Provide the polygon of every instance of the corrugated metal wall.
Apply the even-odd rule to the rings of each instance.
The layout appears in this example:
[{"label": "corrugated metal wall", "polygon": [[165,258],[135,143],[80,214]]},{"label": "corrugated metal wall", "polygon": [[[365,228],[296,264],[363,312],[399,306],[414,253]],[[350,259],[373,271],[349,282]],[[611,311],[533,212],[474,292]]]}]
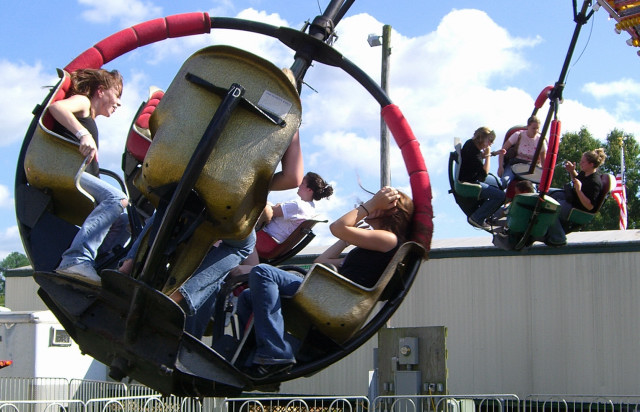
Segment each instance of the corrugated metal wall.
[{"label": "corrugated metal wall", "polygon": [[[640,263],[640,245],[625,243],[618,246],[577,245],[560,249],[543,248],[543,253],[510,254],[478,249],[461,252],[475,255],[470,257],[432,255],[432,259],[424,263],[419,276],[406,300],[391,320],[391,327],[446,326],[448,331],[446,343],[448,351],[448,386],[450,393],[512,393],[522,396],[537,393],[590,394],[631,394],[640,392],[640,281],[638,274]],[[372,339],[367,346],[317,376],[282,384],[283,393],[347,394],[366,394],[367,372],[373,366],[372,349],[378,342]]]},{"label": "corrugated metal wall", "polygon": [[33,271],[29,268],[23,269],[15,269],[6,274],[5,295],[5,306],[13,311],[39,311],[48,309],[37,293],[39,286],[32,277]]},{"label": "corrugated metal wall", "polygon": [[[390,322],[391,327],[447,326],[448,382],[449,393],[512,393],[522,396],[545,393],[626,395],[640,393],[640,282],[638,275],[640,264],[640,241],[573,244],[560,249],[536,248],[522,254],[503,252],[491,247],[466,247],[453,251],[434,248],[430,260],[424,263],[408,297]],[[367,395],[368,371],[373,368],[373,348],[378,345],[375,337],[352,355],[312,377],[282,383],[281,393],[324,395]],[[15,310],[37,310],[45,307],[35,293],[36,286],[31,277],[7,277],[7,306]]]}]

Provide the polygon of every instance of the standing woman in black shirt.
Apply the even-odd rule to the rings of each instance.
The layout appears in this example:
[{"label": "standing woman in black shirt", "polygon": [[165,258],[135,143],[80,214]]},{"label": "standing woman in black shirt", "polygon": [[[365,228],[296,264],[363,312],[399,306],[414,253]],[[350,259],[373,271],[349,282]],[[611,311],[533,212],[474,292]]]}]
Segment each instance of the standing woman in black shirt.
[{"label": "standing woman in black shirt", "polygon": [[467,219],[469,223],[475,227],[483,229],[488,229],[486,218],[500,207],[503,203],[505,199],[505,194],[503,190],[497,186],[498,182],[487,182],[485,180],[489,172],[490,164],[490,157],[505,153],[505,149],[501,149],[495,152],[491,152],[490,148],[496,137],[495,132],[487,127],[480,127],[474,133],[473,138],[466,141],[461,151],[461,164],[458,179],[459,181],[478,184],[482,187],[479,197],[481,203],[476,211],[471,214]]}]

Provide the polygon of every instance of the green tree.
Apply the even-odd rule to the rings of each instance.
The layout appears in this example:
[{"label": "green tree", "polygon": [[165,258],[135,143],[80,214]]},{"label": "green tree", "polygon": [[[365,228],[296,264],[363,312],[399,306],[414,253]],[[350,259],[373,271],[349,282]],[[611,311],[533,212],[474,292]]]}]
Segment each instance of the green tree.
[{"label": "green tree", "polygon": [[[604,147],[608,157],[605,163],[599,170],[615,175],[621,173],[621,151],[624,147],[627,206],[627,229],[634,229],[640,228],[640,199],[638,198],[639,190],[638,184],[640,176],[640,165],[637,163],[640,158],[640,145],[632,134],[627,134],[615,128],[607,137]],[[595,230],[614,230],[619,228],[619,208],[614,200],[610,200],[604,204],[599,215],[594,220]]]},{"label": "green tree", "polygon": [[29,265],[30,263],[28,259],[24,254],[17,252],[12,252],[0,262],[0,306],[4,306],[5,300],[5,277],[4,275],[6,270]]},{"label": "green tree", "polygon": [[564,134],[561,139],[559,146],[557,159],[553,177],[551,187],[560,188],[569,181],[569,175],[563,166],[566,161],[579,162],[583,152],[598,148],[604,146],[601,142],[593,137],[589,131],[583,126],[578,133],[572,132]]},{"label": "green tree", "polygon": [[[605,162],[599,169],[601,173],[609,173],[615,176],[620,173],[621,150],[624,146],[627,202],[628,229],[640,228],[640,200],[638,196],[638,180],[640,176],[640,166],[637,162],[640,158],[640,146],[633,135],[627,135],[623,131],[615,129],[608,134],[605,143],[593,137],[589,131],[583,127],[578,133],[573,132],[564,134],[560,142],[555,170],[552,182],[552,187],[561,187],[569,181],[569,176],[563,166],[565,161],[579,162],[583,152],[603,147],[608,157]],[[592,222],[582,228],[583,231],[614,230],[619,229],[619,208],[614,200],[610,198],[603,206]]]}]

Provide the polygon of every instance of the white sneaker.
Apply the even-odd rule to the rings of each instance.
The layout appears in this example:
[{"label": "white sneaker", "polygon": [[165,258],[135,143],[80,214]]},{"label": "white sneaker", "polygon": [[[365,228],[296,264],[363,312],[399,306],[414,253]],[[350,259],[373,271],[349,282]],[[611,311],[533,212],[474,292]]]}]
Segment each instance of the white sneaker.
[{"label": "white sneaker", "polygon": [[91,284],[101,286],[101,279],[91,264],[87,263],[80,263],[63,269],[58,268],[54,271],[59,274],[77,279]]}]

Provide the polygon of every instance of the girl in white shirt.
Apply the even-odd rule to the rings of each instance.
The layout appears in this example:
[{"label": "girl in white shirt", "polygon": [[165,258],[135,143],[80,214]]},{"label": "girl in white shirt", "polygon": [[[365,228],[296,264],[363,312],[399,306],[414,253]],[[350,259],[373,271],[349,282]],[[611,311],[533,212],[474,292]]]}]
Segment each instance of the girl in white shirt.
[{"label": "girl in white shirt", "polygon": [[267,204],[257,224],[257,240],[255,249],[252,255],[248,257],[243,264],[258,264],[260,255],[270,252],[281,243],[305,220],[312,218],[316,215],[314,202],[333,195],[333,188],[324,179],[314,172],[308,172],[305,176],[297,191],[299,199],[281,203],[275,205]]}]

